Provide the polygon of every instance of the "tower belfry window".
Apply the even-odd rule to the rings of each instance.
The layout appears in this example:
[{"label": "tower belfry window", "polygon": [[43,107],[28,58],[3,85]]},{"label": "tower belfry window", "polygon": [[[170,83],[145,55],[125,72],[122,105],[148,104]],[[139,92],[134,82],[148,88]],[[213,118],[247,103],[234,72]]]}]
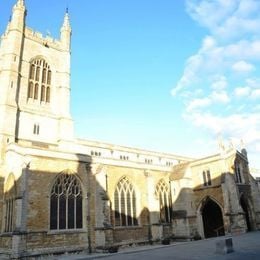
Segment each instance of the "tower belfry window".
[{"label": "tower belfry window", "polygon": [[33,63],[30,68],[30,79],[34,79],[35,70],[35,66]]},{"label": "tower belfry window", "polygon": [[39,135],[39,132],[40,128],[39,124],[34,124],[33,129],[33,134],[35,135]]},{"label": "tower belfry window", "polygon": [[45,83],[46,81],[46,68],[43,69],[42,78],[42,83]]},{"label": "tower belfry window", "polygon": [[31,82],[29,83],[28,94],[28,98],[33,98],[33,94],[34,88],[33,82]]},{"label": "tower belfry window", "polygon": [[206,186],[210,186],[212,185],[211,176],[210,170],[205,170],[207,171],[203,171],[203,185]]},{"label": "tower belfry window", "polygon": [[39,84],[37,83],[35,84],[34,95],[34,99],[38,100],[36,99],[38,99],[38,94]]},{"label": "tower belfry window", "polygon": [[51,83],[51,72],[52,71],[48,70],[48,74],[47,83],[49,86]]},{"label": "tower belfry window", "polygon": [[41,90],[41,101],[45,101],[45,87],[46,86],[42,85]]},{"label": "tower belfry window", "polygon": [[36,81],[39,81],[40,69],[41,68],[37,66],[36,71]]},{"label": "tower belfry window", "polygon": [[50,67],[47,62],[42,59],[36,59],[31,62],[29,76],[28,90],[27,97],[28,99],[32,99],[36,101],[40,101],[42,103],[50,103],[51,95],[51,72],[52,74]]},{"label": "tower belfry window", "polygon": [[50,100],[50,87],[47,87],[46,92],[46,102],[48,102],[49,104]]}]

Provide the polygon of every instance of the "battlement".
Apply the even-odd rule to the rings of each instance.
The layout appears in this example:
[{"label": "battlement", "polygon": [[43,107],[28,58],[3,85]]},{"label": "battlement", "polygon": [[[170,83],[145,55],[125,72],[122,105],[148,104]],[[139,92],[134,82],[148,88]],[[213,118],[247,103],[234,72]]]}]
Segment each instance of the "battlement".
[{"label": "battlement", "polygon": [[43,34],[28,27],[26,27],[25,30],[25,37],[32,40],[40,43],[46,46],[47,47],[51,47],[60,49],[61,48],[61,44],[60,40],[53,38],[47,35],[48,36],[43,36]]}]

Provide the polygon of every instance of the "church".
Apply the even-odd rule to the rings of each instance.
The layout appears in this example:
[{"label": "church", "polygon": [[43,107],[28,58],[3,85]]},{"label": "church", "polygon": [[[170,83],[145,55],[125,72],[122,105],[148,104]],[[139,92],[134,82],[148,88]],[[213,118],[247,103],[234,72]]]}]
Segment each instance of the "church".
[{"label": "church", "polygon": [[17,0],[12,11],[12,15],[0,42],[0,258],[8,257],[14,259],[35,257],[46,255],[85,251],[94,252],[115,246],[143,243],[159,242],[166,238],[177,239],[207,238],[256,230],[260,228],[260,196],[259,187],[249,171],[247,151],[243,148],[240,152],[233,147],[220,146],[219,153],[198,159],[173,154],[150,151],[94,141],[78,139],[74,136],[73,121],[70,112],[70,75],[71,27],[68,13],[66,11],[60,31],[60,39],[54,39],[31,29],[26,24],[26,8],[24,0]]}]

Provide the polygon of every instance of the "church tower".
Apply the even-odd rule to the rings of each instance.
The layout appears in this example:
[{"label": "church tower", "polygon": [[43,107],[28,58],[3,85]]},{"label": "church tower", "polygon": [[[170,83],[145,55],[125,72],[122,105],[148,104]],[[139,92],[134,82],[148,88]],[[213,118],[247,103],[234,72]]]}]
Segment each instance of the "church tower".
[{"label": "church tower", "polygon": [[62,141],[69,141],[73,140],[73,124],[70,113],[70,53],[71,29],[68,12],[66,11],[63,23],[61,27],[59,39],[54,39],[49,36],[44,37],[41,33],[34,31],[26,26],[26,9],[24,0],[17,0],[12,11],[12,16],[7,26],[5,33],[1,36],[0,49],[0,134],[1,153],[0,158],[3,159],[6,144],[14,142],[24,145],[42,144],[55,145]]},{"label": "church tower", "polygon": [[1,81],[0,90],[0,138],[1,150],[0,159],[3,159],[3,155],[6,145],[10,142],[14,142],[16,138],[16,134],[18,107],[18,96],[21,83],[21,70],[23,51],[24,40],[25,22],[26,12],[25,5],[23,0],[18,0],[13,8],[12,15],[5,31],[1,38],[0,53],[0,83]]}]

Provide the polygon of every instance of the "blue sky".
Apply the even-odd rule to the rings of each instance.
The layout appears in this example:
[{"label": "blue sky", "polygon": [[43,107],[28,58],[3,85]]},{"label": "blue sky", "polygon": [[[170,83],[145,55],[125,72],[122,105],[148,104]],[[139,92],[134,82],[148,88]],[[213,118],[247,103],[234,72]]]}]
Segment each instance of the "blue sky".
[{"label": "blue sky", "polygon": [[[218,152],[218,139],[221,135],[225,143],[239,148],[242,140],[249,152],[250,166],[260,168],[260,77],[259,73],[260,51],[260,1],[246,0],[159,0],[78,0],[40,1],[26,0],[28,26],[45,34],[50,33],[53,37],[58,38],[65,10],[68,4],[73,33],[72,40],[71,88],[72,91],[71,109],[75,124],[76,135],[83,138],[196,157]],[[0,33],[4,31],[15,0],[0,0]]]}]

